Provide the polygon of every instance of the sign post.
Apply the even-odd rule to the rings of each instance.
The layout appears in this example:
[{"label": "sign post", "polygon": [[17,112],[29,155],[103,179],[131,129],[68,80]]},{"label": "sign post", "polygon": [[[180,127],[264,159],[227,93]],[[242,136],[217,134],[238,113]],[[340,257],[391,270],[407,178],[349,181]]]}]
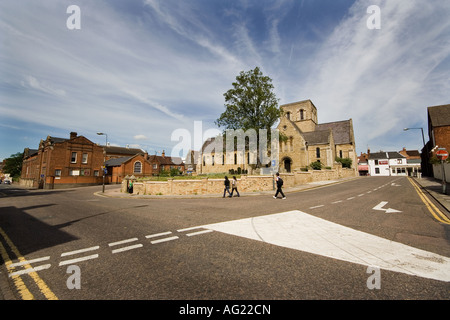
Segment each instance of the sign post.
[{"label": "sign post", "polygon": [[444,161],[448,158],[449,154],[446,150],[445,148],[439,148],[437,152],[436,153],[437,158],[441,161],[442,179],[442,189],[443,194],[446,194],[446,181],[445,172]]}]

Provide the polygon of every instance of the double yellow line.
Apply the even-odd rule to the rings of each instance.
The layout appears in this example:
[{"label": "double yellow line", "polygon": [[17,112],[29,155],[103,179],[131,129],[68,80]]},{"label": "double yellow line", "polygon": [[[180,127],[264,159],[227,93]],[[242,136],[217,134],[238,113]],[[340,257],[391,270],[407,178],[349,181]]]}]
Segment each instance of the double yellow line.
[{"label": "double yellow line", "polygon": [[446,224],[450,224],[450,219],[435,206],[428,198],[424,193],[417,185],[415,182],[413,182],[412,178],[408,177],[408,179],[415,189],[419,196],[435,219],[442,223]]},{"label": "double yellow line", "polygon": [[[33,300],[36,298],[34,296],[27,287],[24,282],[20,275],[14,273],[15,269],[6,249],[0,240],[0,254],[3,260],[10,277],[12,279],[15,286],[18,291],[20,298],[24,300]],[[46,299],[51,300],[59,300],[56,296],[39,276],[36,271],[33,270],[28,273],[39,288],[40,292],[44,295]],[[33,269],[32,267],[22,255],[14,244],[1,227],[0,229],[0,234],[6,243],[9,247],[11,251],[23,265],[24,269]]]}]

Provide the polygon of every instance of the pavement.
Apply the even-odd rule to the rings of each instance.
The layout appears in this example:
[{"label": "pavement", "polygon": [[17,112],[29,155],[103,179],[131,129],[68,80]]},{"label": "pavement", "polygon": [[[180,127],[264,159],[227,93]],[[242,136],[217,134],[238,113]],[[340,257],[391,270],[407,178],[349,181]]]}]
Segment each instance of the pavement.
[{"label": "pavement", "polygon": [[[117,188],[113,188],[105,189],[105,192],[100,191],[93,193],[98,196],[121,198],[149,199],[182,199],[193,198],[197,199],[204,198],[220,198],[224,195],[221,193],[208,194],[186,195],[150,195],[136,194],[124,193],[120,191],[119,185]],[[362,177],[350,177],[352,178],[347,178],[332,180],[313,182],[305,184],[298,186],[286,188],[285,187],[281,188],[286,195],[290,193],[303,191],[317,188],[322,187],[328,185],[340,183],[361,178]],[[264,191],[243,192],[239,191],[240,196],[258,196],[262,195],[273,196],[277,190],[275,188],[274,190]],[[233,195],[234,198],[237,195]]]},{"label": "pavement", "polygon": [[443,182],[431,177],[423,177],[421,178],[413,178],[422,188],[425,191],[439,203],[447,210],[447,217],[450,212],[450,183],[447,183],[446,188],[446,194],[443,193]]}]

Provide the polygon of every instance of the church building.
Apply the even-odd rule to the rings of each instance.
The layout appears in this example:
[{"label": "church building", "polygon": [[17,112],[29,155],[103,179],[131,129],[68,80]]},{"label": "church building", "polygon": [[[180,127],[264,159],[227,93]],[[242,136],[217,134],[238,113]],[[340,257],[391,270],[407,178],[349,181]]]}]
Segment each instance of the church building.
[{"label": "church building", "polygon": [[[279,106],[284,111],[277,128],[287,139],[280,139],[278,160],[276,165],[279,172],[287,173],[304,170],[313,163],[318,164],[323,168],[333,168],[337,158],[351,158],[351,168],[355,170],[358,165],[352,119],[327,123],[318,124],[318,114],[317,109],[310,99]],[[231,155],[220,154],[220,159],[214,152],[207,152],[207,146],[214,142],[214,137],[204,143],[197,164],[197,173],[228,172],[231,168],[235,171],[252,173],[251,156],[247,150],[243,155],[236,151],[231,156],[234,161],[225,163],[222,159]],[[269,163],[264,166],[269,167],[273,164]]]},{"label": "church building", "polygon": [[332,168],[337,158],[351,158],[353,170],[357,165],[357,158],[352,119],[320,124],[318,122],[318,114],[317,109],[310,99],[302,101],[281,105],[284,115],[280,120],[278,127],[279,131],[287,137],[287,141],[280,142],[279,159],[280,172],[291,172],[294,170],[302,170],[314,162],[321,163],[323,167],[328,167]]}]

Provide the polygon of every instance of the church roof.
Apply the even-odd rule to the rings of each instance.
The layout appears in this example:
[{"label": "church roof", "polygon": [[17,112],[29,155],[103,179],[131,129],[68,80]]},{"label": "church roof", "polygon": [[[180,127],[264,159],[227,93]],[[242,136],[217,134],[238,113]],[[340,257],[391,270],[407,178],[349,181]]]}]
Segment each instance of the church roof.
[{"label": "church roof", "polygon": [[343,120],[345,121],[341,121],[319,124],[317,126],[316,131],[323,130],[327,130],[331,129],[333,133],[333,136],[335,144],[345,144],[352,143],[352,139],[351,132],[352,131],[351,120]]},{"label": "church roof", "polygon": [[331,131],[329,130],[315,130],[317,131],[309,132],[305,132],[304,131],[303,136],[308,144],[309,145],[329,144],[330,142]]}]

